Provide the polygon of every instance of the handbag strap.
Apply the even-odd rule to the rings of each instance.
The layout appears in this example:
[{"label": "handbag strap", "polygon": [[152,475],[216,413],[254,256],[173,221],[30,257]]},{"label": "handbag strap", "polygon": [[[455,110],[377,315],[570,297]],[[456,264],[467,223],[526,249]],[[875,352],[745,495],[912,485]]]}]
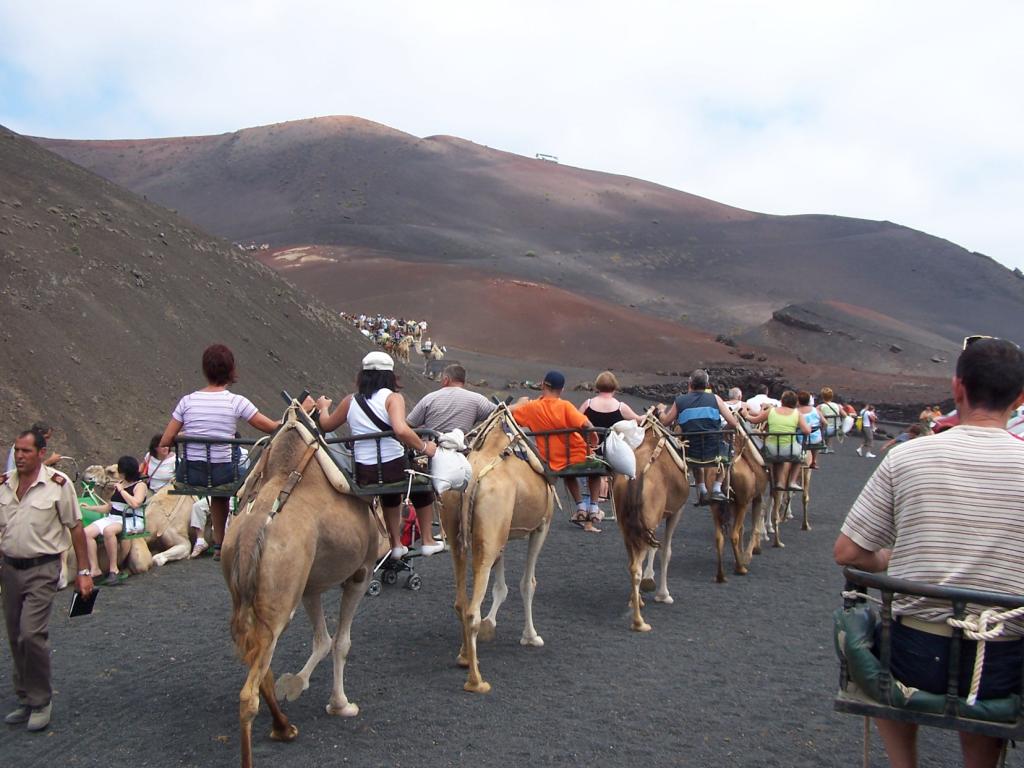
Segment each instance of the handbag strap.
[{"label": "handbag strap", "polygon": [[372,409],[363,394],[358,393],[353,396],[353,400],[357,403],[363,412],[378,429],[383,432],[388,432],[393,431],[393,427],[378,416]]}]

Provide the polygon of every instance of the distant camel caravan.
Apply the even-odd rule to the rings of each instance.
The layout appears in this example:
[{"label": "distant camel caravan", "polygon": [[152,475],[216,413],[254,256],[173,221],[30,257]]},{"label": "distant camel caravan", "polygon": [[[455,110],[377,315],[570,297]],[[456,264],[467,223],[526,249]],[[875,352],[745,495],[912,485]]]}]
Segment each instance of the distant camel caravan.
[{"label": "distant camel caravan", "polygon": [[[469,670],[464,690],[486,694],[492,686],[483,679],[479,669],[477,641],[494,639],[497,614],[507,595],[504,550],[509,540],[528,538],[528,550],[520,585],[525,617],[520,644],[539,647],[544,643],[534,627],[532,605],[536,585],[535,568],[553,517],[555,491],[545,475],[545,468],[520,427],[515,422],[506,405],[501,405],[475,432],[468,457],[474,475],[464,492],[447,492],[441,498],[441,521],[449,539],[455,579],[455,609],[462,625],[463,639],[456,663]],[[491,608],[486,617],[480,618],[492,570],[494,574]],[[472,562],[472,595],[467,598],[467,565]],[[527,460],[518,460],[512,453],[517,447],[525,452]]]},{"label": "distant camel caravan", "polygon": [[[344,716],[358,715],[358,706],[347,698],[343,684],[344,667],[351,644],[350,629],[358,605],[364,594],[376,561],[386,549],[386,537],[367,500],[346,493],[349,485],[295,401],[286,412],[282,426],[268,443],[238,494],[239,510],[227,531],[222,552],[222,567],[232,601],[231,633],[248,673],[240,694],[241,765],[248,768],[253,764],[251,733],[261,694],[273,717],[272,740],[292,741],[299,733],[278,705],[279,695],[293,701],[308,687],[311,673],[328,652],[333,652],[334,688],[326,709],[329,714]],[[311,655],[298,675],[283,675],[276,686],[271,664],[276,643],[301,600],[314,629]],[[342,594],[338,625],[333,642],[328,632],[321,601],[321,593],[341,584]]]}]

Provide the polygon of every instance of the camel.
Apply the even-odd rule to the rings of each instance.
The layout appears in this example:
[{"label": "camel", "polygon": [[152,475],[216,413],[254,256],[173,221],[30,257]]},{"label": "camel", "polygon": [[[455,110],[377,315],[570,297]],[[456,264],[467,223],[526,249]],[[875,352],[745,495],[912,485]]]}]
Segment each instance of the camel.
[{"label": "camel", "polygon": [[398,358],[407,364],[410,360],[410,355],[411,349],[415,346],[416,342],[415,338],[410,335],[405,335],[398,343],[395,349]]},{"label": "camel", "polygon": [[[503,403],[476,431],[468,458],[473,470],[473,478],[464,492],[449,491],[441,497],[441,520],[448,539],[452,542],[451,555],[455,578],[455,610],[463,626],[463,640],[456,663],[469,670],[464,690],[486,694],[492,686],[482,678],[478,661],[477,642],[494,638],[497,613],[508,593],[503,554],[507,541],[528,537],[528,551],[520,588],[526,618],[520,644],[540,648],[544,643],[533,624],[532,605],[536,585],[535,566],[550,527],[554,506],[554,488],[547,480],[545,467]],[[493,568],[495,577],[490,612],[481,619],[481,610]],[[471,549],[473,580],[472,596],[467,600],[467,565]],[[526,460],[515,457],[516,449],[525,450]]]},{"label": "camel", "polygon": [[[780,539],[780,524],[786,520],[792,518],[790,507],[792,496],[796,491],[791,491],[772,490],[772,503],[767,533],[773,535],[773,547],[782,549],[785,545]],[[800,493],[802,504],[803,519],[801,529],[805,531],[811,530],[809,519],[810,485],[813,472],[809,468],[809,452],[802,455],[800,471],[802,491]]]},{"label": "camel", "polygon": [[[194,498],[190,496],[171,495],[169,485],[148,498],[145,509],[147,537],[131,539],[122,543],[119,553],[122,564],[134,574],[146,573],[154,564],[158,567],[170,562],[187,558],[190,550],[189,531],[189,517]],[[94,495],[102,501],[109,501],[114,485],[117,480],[116,465],[105,466],[93,465],[86,468],[82,480],[93,485]],[[105,554],[100,548],[99,555],[101,568],[105,569]],[[77,569],[73,551],[70,551],[68,563]]]},{"label": "camel", "polygon": [[[738,430],[733,437],[733,458],[728,473],[728,484],[730,501],[726,504],[714,503],[711,506],[715,522],[715,542],[717,557],[716,583],[726,583],[723,565],[723,556],[725,533],[728,532],[735,563],[733,573],[746,576],[753,554],[760,553],[760,531],[763,527],[763,496],[768,483],[768,476],[761,456],[744,430]],[[751,513],[751,534],[746,544],[743,545],[744,523],[748,507]]]},{"label": "camel", "polygon": [[[367,500],[352,495],[345,477],[329,458],[326,445],[315,436],[315,429],[294,400],[287,410],[281,428],[275,433],[238,493],[239,509],[226,534],[222,551],[222,568],[232,600],[231,633],[248,673],[240,694],[241,765],[248,768],[253,764],[251,731],[261,694],[273,717],[272,740],[292,741],[299,732],[280,708],[278,696],[292,701],[308,688],[312,672],[329,651],[333,653],[334,685],[326,712],[347,717],[358,715],[359,707],[347,698],[343,685],[344,666],[351,646],[350,629],[358,605],[366,590],[376,559],[385,550],[385,535]],[[300,673],[282,676],[275,687],[271,663],[276,643],[301,600],[314,629],[312,652]],[[341,584],[342,594],[338,626],[333,642],[328,632],[321,601],[322,593]]]},{"label": "camel", "polygon": [[[655,601],[669,604],[673,602],[667,586],[667,576],[671,553],[671,540],[690,492],[684,450],[650,410],[642,424],[646,434],[643,441],[636,451],[637,475],[634,480],[618,474],[613,483],[613,500],[615,512],[627,551],[628,568],[632,581],[630,604],[633,612],[632,630],[642,632],[650,631],[651,627],[640,614],[643,604],[640,595],[644,557],[649,556],[649,568],[653,577],[653,551],[660,548],[660,582],[655,597]],[[664,520],[664,542],[658,542],[654,532]],[[646,586],[654,587],[652,578]]]}]

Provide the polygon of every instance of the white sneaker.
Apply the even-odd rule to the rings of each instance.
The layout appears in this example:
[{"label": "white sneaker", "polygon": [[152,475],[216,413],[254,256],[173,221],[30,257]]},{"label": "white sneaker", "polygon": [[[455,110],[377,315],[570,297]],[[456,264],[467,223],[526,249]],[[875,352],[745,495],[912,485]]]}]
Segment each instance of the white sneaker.
[{"label": "white sneaker", "polygon": [[196,541],[189,556],[189,559],[194,559],[199,557],[208,549],[209,545],[205,540],[200,539]]},{"label": "white sneaker", "polygon": [[869,452],[864,456],[867,458],[876,458],[876,455],[870,452]]},{"label": "white sneaker", "polygon": [[863,452],[862,451],[863,447],[861,446],[859,446],[856,450],[857,454],[863,456]]},{"label": "white sneaker", "polygon": [[430,556],[438,553],[444,551],[446,545],[442,542],[435,542],[434,544],[426,545],[427,544],[421,545],[421,554],[424,556]]},{"label": "white sneaker", "polygon": [[409,552],[408,548],[404,546],[399,546],[392,549],[390,557],[394,560],[399,560]]}]

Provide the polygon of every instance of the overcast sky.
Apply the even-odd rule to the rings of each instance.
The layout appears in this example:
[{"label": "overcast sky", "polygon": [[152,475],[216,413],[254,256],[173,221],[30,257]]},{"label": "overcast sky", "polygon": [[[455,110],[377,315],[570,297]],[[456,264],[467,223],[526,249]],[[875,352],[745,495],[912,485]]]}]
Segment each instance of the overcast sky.
[{"label": "overcast sky", "polygon": [[218,133],[256,125],[327,114],[355,114],[417,135],[450,134],[522,154],[551,153],[565,163],[644,178],[745,208],[780,214],[817,212],[895,221],[930,232],[1024,269],[1018,219],[1024,198],[1024,46],[1024,2],[685,2],[556,2],[279,0],[140,2],[5,0],[0,7],[0,123],[22,133],[71,138],[113,138]]}]

